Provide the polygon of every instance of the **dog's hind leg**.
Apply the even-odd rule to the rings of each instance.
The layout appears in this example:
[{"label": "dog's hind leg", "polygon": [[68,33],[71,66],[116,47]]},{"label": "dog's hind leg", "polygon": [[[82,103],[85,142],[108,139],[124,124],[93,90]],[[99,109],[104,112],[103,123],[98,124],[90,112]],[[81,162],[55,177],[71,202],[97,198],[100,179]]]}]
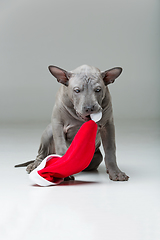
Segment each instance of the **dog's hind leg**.
[{"label": "dog's hind leg", "polygon": [[[35,161],[27,166],[26,171],[29,173],[35,169],[42,161],[45,158],[49,155],[55,153],[55,148],[51,124],[49,124],[45,130],[42,135],[40,144],[38,152],[38,154]],[[74,176],[69,176],[65,178],[64,177],[64,181],[70,181],[75,179]]]},{"label": "dog's hind leg", "polygon": [[55,153],[54,143],[52,131],[52,127],[50,123],[45,130],[42,135],[40,144],[37,157],[36,158],[34,162],[28,165],[26,171],[29,173],[35,169],[42,161],[44,158],[51,154]]}]

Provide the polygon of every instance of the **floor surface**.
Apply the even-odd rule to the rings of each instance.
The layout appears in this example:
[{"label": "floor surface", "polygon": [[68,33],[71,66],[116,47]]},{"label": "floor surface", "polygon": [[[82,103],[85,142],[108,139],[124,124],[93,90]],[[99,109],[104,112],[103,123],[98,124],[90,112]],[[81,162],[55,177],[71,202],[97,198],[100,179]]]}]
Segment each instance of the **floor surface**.
[{"label": "floor surface", "polygon": [[111,181],[105,171],[104,163],[101,164],[98,172],[90,173],[80,173],[75,176],[76,180],[73,182],[65,182],[58,186],[46,187],[40,187],[32,185],[24,168],[15,169],[13,166],[18,163],[24,162],[33,159],[37,153],[40,137],[45,125],[2,125],[0,129],[0,185],[0,239],[5,240],[36,240],[53,239],[62,240],[104,240],[108,239],[121,240],[160,240],[160,126],[158,121],[140,121],[126,122],[116,121],[116,128],[117,156],[119,167],[129,175],[130,177],[128,182],[115,182]]}]

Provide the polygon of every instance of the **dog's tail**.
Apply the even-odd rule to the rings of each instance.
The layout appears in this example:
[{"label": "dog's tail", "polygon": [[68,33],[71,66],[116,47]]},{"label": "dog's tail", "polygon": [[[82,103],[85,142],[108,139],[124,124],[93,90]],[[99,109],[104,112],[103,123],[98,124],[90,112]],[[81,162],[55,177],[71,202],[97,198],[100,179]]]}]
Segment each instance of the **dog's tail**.
[{"label": "dog's tail", "polygon": [[32,160],[21,164],[18,164],[14,166],[15,168],[20,167],[25,167],[29,165],[29,164],[34,162],[36,160]]}]

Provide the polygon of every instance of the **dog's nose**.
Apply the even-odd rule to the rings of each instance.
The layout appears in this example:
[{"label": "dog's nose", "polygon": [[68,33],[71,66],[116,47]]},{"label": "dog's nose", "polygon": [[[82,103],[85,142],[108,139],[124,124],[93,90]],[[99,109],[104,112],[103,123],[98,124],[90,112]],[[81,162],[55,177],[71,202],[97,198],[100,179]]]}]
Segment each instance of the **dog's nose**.
[{"label": "dog's nose", "polygon": [[89,113],[94,111],[95,106],[93,105],[91,106],[85,106],[84,109],[86,113]]}]

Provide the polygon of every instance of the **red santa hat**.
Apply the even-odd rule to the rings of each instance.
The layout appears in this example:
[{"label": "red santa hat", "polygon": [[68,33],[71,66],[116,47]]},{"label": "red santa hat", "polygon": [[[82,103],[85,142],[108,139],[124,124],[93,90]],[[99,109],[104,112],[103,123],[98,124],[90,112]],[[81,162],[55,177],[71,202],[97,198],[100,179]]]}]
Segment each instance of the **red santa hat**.
[{"label": "red santa hat", "polygon": [[42,186],[56,185],[64,181],[64,178],[69,176],[80,172],[86,168],[90,163],[93,157],[95,150],[95,142],[97,130],[97,124],[93,121],[97,121],[95,120],[93,115],[93,120],[90,120],[82,125],[64,156],[60,156],[55,154],[47,156],[36,169],[33,170],[29,175],[29,177],[33,183]]}]

